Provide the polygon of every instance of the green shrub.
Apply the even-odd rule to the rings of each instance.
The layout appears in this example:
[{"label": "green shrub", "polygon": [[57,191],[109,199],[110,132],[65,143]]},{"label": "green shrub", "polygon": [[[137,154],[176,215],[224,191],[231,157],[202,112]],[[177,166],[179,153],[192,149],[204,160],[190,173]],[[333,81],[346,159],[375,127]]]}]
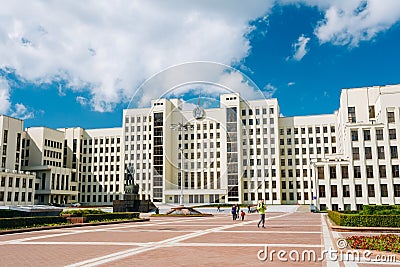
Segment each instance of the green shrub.
[{"label": "green shrub", "polygon": [[360,214],[365,215],[384,214],[400,214],[400,206],[396,205],[363,205],[363,209],[360,213]]},{"label": "green shrub", "polygon": [[139,214],[141,213],[135,212],[120,212],[116,213],[112,213],[96,214],[88,214],[84,217],[86,217],[86,222],[95,222],[100,221],[98,222],[105,221],[113,220],[130,219],[134,219],[139,218]]},{"label": "green shrub", "polygon": [[33,227],[40,226],[55,224],[62,224],[67,223],[67,219],[59,216],[44,216],[42,217],[27,217],[5,218],[1,218],[0,221],[0,229],[10,229],[25,228],[29,228]]},{"label": "green shrub", "polygon": [[331,220],[336,224],[340,226],[361,227],[400,227],[400,215],[374,215],[352,214],[346,214],[335,211],[328,211],[328,215]]},{"label": "green shrub", "polygon": [[106,212],[105,212],[100,209],[71,209],[62,212],[61,215],[64,214],[69,214],[74,215],[78,217],[86,217],[87,215],[94,214],[106,214]]}]

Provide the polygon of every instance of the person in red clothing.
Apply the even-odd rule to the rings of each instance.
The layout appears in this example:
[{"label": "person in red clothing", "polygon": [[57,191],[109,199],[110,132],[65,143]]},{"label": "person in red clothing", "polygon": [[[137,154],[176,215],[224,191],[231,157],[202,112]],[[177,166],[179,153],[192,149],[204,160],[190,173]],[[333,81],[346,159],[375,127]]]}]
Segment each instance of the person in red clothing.
[{"label": "person in red clothing", "polygon": [[240,214],[241,216],[242,221],[243,221],[245,216],[245,212],[242,210]]}]

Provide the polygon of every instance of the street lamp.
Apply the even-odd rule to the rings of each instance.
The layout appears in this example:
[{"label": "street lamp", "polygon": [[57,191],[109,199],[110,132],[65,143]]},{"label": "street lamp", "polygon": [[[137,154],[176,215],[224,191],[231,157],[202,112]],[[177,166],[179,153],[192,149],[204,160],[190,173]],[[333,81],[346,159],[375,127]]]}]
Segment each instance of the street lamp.
[{"label": "street lamp", "polygon": [[183,150],[184,150],[183,145],[183,132],[191,130],[194,128],[192,124],[180,122],[181,123],[175,124],[173,124],[169,127],[172,129],[179,132],[181,135],[181,144],[180,146],[181,162],[180,166],[181,164],[180,171],[181,175],[180,196],[180,205],[183,206],[184,197],[183,194],[183,181],[184,177],[183,160],[184,155]]}]

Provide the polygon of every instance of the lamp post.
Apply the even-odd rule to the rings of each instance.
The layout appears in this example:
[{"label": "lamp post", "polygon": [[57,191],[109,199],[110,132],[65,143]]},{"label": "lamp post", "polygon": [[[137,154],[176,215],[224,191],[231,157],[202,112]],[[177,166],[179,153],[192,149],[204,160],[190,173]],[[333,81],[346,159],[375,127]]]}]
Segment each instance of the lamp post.
[{"label": "lamp post", "polygon": [[181,163],[180,172],[181,176],[180,193],[180,205],[183,206],[184,197],[183,194],[183,182],[184,178],[183,159],[184,155],[183,150],[184,150],[183,145],[183,132],[188,131],[193,129],[193,125],[189,123],[185,123],[181,122],[180,123],[171,125],[171,129],[172,129],[180,133],[181,135],[180,153],[181,157]]}]

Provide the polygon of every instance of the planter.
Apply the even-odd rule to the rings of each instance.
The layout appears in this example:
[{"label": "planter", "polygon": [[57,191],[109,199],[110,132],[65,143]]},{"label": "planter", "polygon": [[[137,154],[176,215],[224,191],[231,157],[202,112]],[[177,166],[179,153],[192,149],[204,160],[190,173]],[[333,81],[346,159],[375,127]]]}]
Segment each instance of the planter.
[{"label": "planter", "polygon": [[86,221],[86,217],[67,217],[67,221],[73,224],[81,223],[85,223]]}]

